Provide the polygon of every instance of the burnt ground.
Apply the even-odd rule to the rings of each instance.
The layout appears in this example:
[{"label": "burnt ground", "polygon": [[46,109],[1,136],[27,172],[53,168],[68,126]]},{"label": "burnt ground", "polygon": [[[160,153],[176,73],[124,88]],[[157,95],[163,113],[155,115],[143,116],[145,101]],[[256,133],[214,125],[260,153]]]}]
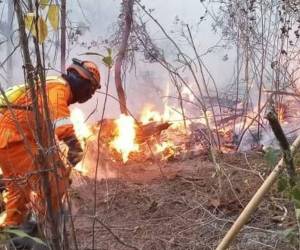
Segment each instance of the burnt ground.
[{"label": "burnt ground", "polygon": [[[245,154],[234,154],[220,155],[218,160],[223,170],[222,177],[216,177],[213,163],[205,156],[199,156],[188,159],[175,160],[159,164],[149,161],[141,163],[129,163],[121,167],[116,166],[116,164],[109,164],[104,168],[99,169],[98,180],[95,184],[93,178],[75,175],[71,192],[74,221],[79,249],[92,249],[93,233],[92,228],[93,222],[92,218],[94,206],[94,185],[97,189],[96,200],[97,219],[95,225],[95,249],[142,249],[146,250],[179,249],[214,249],[260,185],[270,169],[264,161],[261,153],[252,153]],[[294,249],[287,239],[283,234],[284,230],[292,225],[295,220],[293,210],[289,202],[273,190],[265,199],[247,224],[240,233],[230,249]],[[283,217],[285,208],[289,212]]]}]

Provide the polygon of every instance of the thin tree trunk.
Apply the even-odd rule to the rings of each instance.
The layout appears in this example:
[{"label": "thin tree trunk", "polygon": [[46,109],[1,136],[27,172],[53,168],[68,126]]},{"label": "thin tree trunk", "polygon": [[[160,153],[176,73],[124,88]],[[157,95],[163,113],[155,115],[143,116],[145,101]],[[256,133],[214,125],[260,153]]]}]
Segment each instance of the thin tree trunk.
[{"label": "thin tree trunk", "polygon": [[8,33],[6,34],[7,40],[7,51],[6,51],[8,59],[7,62],[7,69],[6,67],[7,72],[8,86],[11,85],[12,79],[13,60],[13,56],[11,55],[10,54],[13,49],[11,38],[11,37],[13,30],[13,14],[14,12],[13,3],[12,1],[8,1],[7,14],[7,19]]},{"label": "thin tree trunk", "polygon": [[[240,88],[239,90],[240,80],[240,33],[238,30],[237,35],[237,45],[236,50],[237,54],[236,69],[237,70],[236,75],[236,93],[235,108],[234,112],[235,118],[237,114],[237,113],[239,98]],[[236,131],[236,117],[234,120],[233,127],[233,131]]]},{"label": "thin tree trunk", "polygon": [[120,110],[122,114],[128,114],[127,109],[125,93],[122,84],[122,79],[121,75],[122,71],[122,64],[126,54],[126,50],[128,45],[128,41],[131,30],[133,19],[132,14],[133,16],[133,7],[134,1],[132,0],[123,0],[123,8],[124,18],[125,22],[123,30],[122,39],[120,46],[119,51],[117,55],[115,66],[115,83],[120,105]]},{"label": "thin tree trunk", "polygon": [[66,0],[61,0],[61,54],[61,72],[65,73],[66,61]]},{"label": "thin tree trunk", "polygon": [[[35,79],[34,70],[30,56],[28,41],[27,36],[25,29],[25,25],[22,10],[19,1],[15,0],[14,3],[15,9],[17,16],[19,27],[20,41],[24,59],[26,73],[26,77],[29,85],[32,102],[35,121],[35,127],[34,129],[35,139],[38,145],[40,145],[43,147],[39,147],[37,156],[35,160],[35,164],[37,164],[38,169],[49,169],[47,158],[43,150],[44,146],[47,144],[43,136],[47,133],[46,130],[46,124],[42,117],[39,109],[38,100],[38,94],[35,89]],[[51,198],[51,190],[47,171],[43,171],[41,174],[41,180],[44,194],[46,198],[46,203],[48,219],[51,229],[51,241],[53,245],[53,249],[58,250],[60,249],[59,244],[59,235],[57,229],[58,229],[55,218],[54,220]]]}]

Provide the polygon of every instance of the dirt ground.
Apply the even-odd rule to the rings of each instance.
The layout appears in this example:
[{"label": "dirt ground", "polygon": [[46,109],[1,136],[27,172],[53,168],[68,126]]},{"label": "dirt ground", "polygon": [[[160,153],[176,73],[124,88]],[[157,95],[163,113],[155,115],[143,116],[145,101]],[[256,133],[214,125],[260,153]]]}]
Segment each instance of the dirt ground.
[{"label": "dirt ground", "polygon": [[[94,183],[94,178],[76,175],[73,179],[72,198],[74,223],[79,249],[92,249],[92,242],[95,241],[95,249],[112,249],[116,250],[127,249],[159,250],[168,249],[214,249],[260,185],[270,170],[262,158],[262,153],[251,153],[219,155],[218,159],[223,172],[221,177],[216,176],[214,166],[207,156],[190,157],[190,159],[168,161],[164,163],[149,161],[141,163],[128,163],[121,167],[114,164],[109,164],[98,169],[98,180]],[[239,235],[230,249],[294,249],[287,241],[282,232],[292,223],[294,215],[293,210],[289,208],[289,202],[274,191],[268,195]],[[93,240],[93,212],[96,208],[95,232]],[[285,206],[288,211],[282,223]],[[96,205],[94,201],[96,196]]]}]

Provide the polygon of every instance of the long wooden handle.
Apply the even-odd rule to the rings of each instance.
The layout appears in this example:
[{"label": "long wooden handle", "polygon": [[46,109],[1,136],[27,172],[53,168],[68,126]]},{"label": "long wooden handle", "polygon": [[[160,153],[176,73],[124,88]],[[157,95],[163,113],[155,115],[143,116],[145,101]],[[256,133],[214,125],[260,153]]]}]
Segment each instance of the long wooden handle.
[{"label": "long wooden handle", "polygon": [[[220,243],[217,247],[216,250],[224,250],[228,248],[231,242],[235,239],[236,235],[240,232],[241,228],[247,223],[249,219],[252,214],[256,209],[261,202],[264,196],[270,189],[283,169],[284,167],[283,163],[283,159],[281,159],[267,178],[262,185],[258,190],[244,209]],[[294,142],[291,147],[292,154],[294,154],[296,149],[300,146],[300,136],[298,136]]]}]

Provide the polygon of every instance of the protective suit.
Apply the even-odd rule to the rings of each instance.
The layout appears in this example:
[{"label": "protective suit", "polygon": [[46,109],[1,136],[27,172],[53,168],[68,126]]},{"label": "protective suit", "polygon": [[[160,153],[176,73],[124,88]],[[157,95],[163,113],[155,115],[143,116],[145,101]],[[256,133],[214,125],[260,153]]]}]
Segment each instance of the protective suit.
[{"label": "protective suit", "polygon": [[[0,116],[0,166],[2,170],[4,180],[8,193],[6,207],[7,216],[2,226],[19,226],[24,220],[29,210],[35,210],[39,215],[43,216],[47,213],[40,180],[41,174],[38,170],[37,158],[38,146],[34,138],[34,114],[29,108],[21,109],[16,108],[3,110],[1,107],[2,116]],[[66,74],[59,77],[48,77],[46,81],[46,90],[51,120],[56,136],[59,141],[64,141],[69,147],[67,158],[72,165],[76,165],[82,158],[83,154],[80,144],[75,135],[72,123],[71,124],[69,105],[76,102],[82,103],[90,99],[97,89],[100,88],[100,73],[96,65],[92,62],[73,59],[73,63],[69,67]],[[54,212],[58,212],[59,202],[69,186],[69,170],[63,164],[58,164],[57,174],[58,176],[58,183],[52,171],[48,171],[51,191],[52,205]],[[15,106],[30,107],[31,103],[30,92],[23,86],[16,91],[17,95],[10,99],[11,104]],[[43,107],[41,95],[38,100],[40,112],[43,116]],[[60,157],[57,152],[52,160],[60,162]]]},{"label": "protective suit", "polygon": [[[40,174],[33,174],[38,171],[35,163],[38,147],[34,139],[34,114],[29,110],[21,110],[13,109],[14,116],[9,110],[5,111],[0,119],[0,164],[3,174],[4,179],[11,179],[11,181],[5,181],[8,192],[6,208],[7,216],[5,221],[5,225],[14,226],[22,223],[27,213],[28,205],[32,204],[39,213],[45,213],[44,200],[40,184]],[[74,132],[72,124],[69,118],[70,112],[68,107],[72,96],[69,85],[63,78],[57,77],[47,78],[46,89],[48,100],[51,119],[57,138],[61,140],[74,137]],[[59,180],[58,187],[51,190],[53,208],[58,210],[58,201],[65,192],[68,185],[68,174],[66,168],[62,167],[58,169]],[[24,91],[13,104],[23,106],[30,105],[30,100],[29,91]],[[55,179],[53,174],[49,174],[50,187],[55,187]],[[38,104],[42,107],[41,102],[41,97]]]}]

